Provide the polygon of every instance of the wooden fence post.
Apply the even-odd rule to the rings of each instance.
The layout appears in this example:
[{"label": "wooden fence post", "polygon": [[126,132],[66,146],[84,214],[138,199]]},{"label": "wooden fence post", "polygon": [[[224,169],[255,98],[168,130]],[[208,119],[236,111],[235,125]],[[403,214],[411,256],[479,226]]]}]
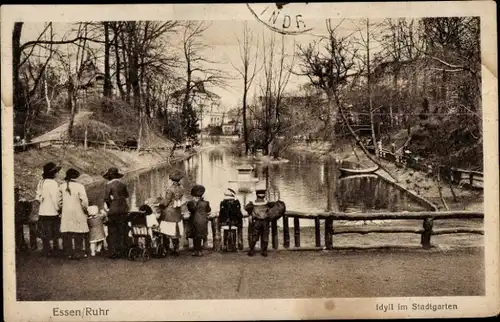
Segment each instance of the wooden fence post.
[{"label": "wooden fence post", "polygon": [[299,248],[300,246],[300,223],[299,218],[294,217],[294,243],[296,248]]},{"label": "wooden fence post", "polygon": [[325,219],[325,245],[326,249],[332,249],[333,247],[332,235],[333,231],[333,219],[329,218]]},{"label": "wooden fence post", "polygon": [[186,220],[183,220],[184,230],[184,240],[183,247],[184,249],[188,249],[189,247],[189,238],[187,238],[187,230],[188,224]]},{"label": "wooden fence post", "polygon": [[315,246],[317,247],[321,247],[321,243],[320,226],[320,221],[319,217],[316,217],[315,220]]},{"label": "wooden fence post", "polygon": [[289,225],[288,218],[287,216],[283,216],[283,244],[285,248],[289,248],[290,246],[290,238]]},{"label": "wooden fence post", "polygon": [[272,245],[273,249],[278,249],[278,235],[277,220],[272,220],[271,223],[272,241]]},{"label": "wooden fence post", "polygon": [[219,228],[218,221],[218,217],[214,217],[211,222],[212,229],[213,243],[213,250],[216,251],[220,251],[221,242],[221,238]]},{"label": "wooden fence post", "polygon": [[431,247],[431,240],[433,224],[433,219],[431,218],[425,218],[423,224],[424,231],[421,236],[421,244],[424,249],[430,249]]},{"label": "wooden fence post", "polygon": [[253,223],[251,219],[249,217],[248,230],[247,238],[249,246],[249,248],[252,244],[253,236],[252,237],[253,230],[252,225],[253,227]]}]

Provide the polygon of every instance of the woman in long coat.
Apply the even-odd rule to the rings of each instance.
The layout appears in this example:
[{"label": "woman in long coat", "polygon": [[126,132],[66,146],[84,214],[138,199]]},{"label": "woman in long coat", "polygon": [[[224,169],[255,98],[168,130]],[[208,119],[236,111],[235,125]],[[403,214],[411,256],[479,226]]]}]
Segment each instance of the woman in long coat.
[{"label": "woman in long coat", "polygon": [[[83,255],[83,246],[85,234],[89,232],[87,210],[89,204],[85,188],[82,184],[75,181],[81,174],[75,169],[69,169],[66,173],[65,181],[60,187],[62,195],[62,203],[61,224],[60,229],[63,236],[63,244],[64,250],[69,259],[80,259]],[[73,240],[75,246],[73,250],[72,244]]]},{"label": "woman in long coat", "polygon": [[189,219],[190,225],[192,228],[192,235],[194,242],[194,252],[193,256],[202,256],[202,241],[207,239],[208,234],[208,221],[211,210],[209,202],[204,200],[203,195],[206,189],[201,185],[195,185],[190,192],[193,197],[193,199],[186,204],[191,214]]},{"label": "woman in long coat", "polygon": [[[166,236],[172,240],[173,246],[173,250],[172,254],[178,255],[179,245],[179,240],[183,234],[183,225],[182,220],[183,218],[181,209],[182,205],[182,201],[184,193],[184,189],[180,182],[183,177],[182,171],[175,171],[169,175],[169,178],[173,183],[166,189],[165,196],[159,205],[161,212],[160,220],[160,228],[166,226],[168,229]],[[169,245],[167,239],[165,244]],[[166,222],[163,225],[161,222]]]}]

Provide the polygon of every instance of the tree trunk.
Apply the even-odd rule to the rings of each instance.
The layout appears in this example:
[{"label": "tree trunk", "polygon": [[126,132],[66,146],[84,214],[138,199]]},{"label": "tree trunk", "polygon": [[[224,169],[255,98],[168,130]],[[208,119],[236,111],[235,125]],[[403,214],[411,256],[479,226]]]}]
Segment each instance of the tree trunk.
[{"label": "tree trunk", "polygon": [[120,55],[118,47],[119,44],[118,35],[119,37],[117,28],[115,31],[114,47],[116,63],[116,81],[118,89],[119,90],[121,99],[124,100],[126,99],[126,95],[122,85],[121,78],[121,68]]},{"label": "tree trunk", "polygon": [[111,93],[112,89],[110,73],[110,51],[109,28],[109,23],[105,21],[104,23],[103,21],[104,27],[105,44],[104,49],[105,50],[104,57],[104,79],[103,94],[105,99],[104,102],[103,107],[106,112],[108,110],[109,100],[111,97]]},{"label": "tree trunk", "polygon": [[249,151],[248,133],[247,122],[247,117],[246,113],[247,107],[247,95],[248,89],[246,88],[244,89],[243,98],[243,107],[242,111],[243,117],[242,123],[243,121],[243,134],[245,145],[245,156],[247,156]]},{"label": "tree trunk", "polygon": [[377,143],[377,139],[375,131],[373,108],[372,92],[371,75],[370,49],[370,43],[369,22],[368,18],[366,22],[367,26],[367,47],[366,45],[367,53],[367,62],[366,60],[367,68],[367,77],[368,93],[370,122],[371,132],[373,144],[374,145],[375,155],[378,159],[380,152]]},{"label": "tree trunk", "polygon": [[338,108],[342,118],[352,136],[356,141],[361,148],[364,153],[370,160],[376,164],[390,176],[394,181],[398,182],[398,179],[383,165],[376,159],[372,157],[365,147],[361,140],[352,128],[347,118],[344,113],[339,100],[340,99],[336,98]]},{"label": "tree trunk", "polygon": [[71,111],[69,124],[68,127],[68,138],[71,139],[73,134],[73,130],[74,122],[76,111],[76,106],[73,80],[70,79],[69,83],[68,84],[68,109]]},{"label": "tree trunk", "polygon": [[[21,60],[20,39],[22,31],[23,22],[14,22],[14,28],[12,36],[12,51],[13,59],[12,63],[13,73],[13,102],[14,118],[16,119],[19,117],[26,118],[26,110],[25,106],[20,106],[22,105],[21,98],[22,92],[22,88],[19,77],[19,65]],[[25,123],[21,121],[22,122],[15,122],[19,124]]]},{"label": "tree trunk", "polygon": [[51,111],[51,103],[48,92],[48,86],[47,81],[46,72],[43,73],[45,73],[43,83],[44,81],[44,94],[47,106],[46,114],[47,113],[48,115]]}]

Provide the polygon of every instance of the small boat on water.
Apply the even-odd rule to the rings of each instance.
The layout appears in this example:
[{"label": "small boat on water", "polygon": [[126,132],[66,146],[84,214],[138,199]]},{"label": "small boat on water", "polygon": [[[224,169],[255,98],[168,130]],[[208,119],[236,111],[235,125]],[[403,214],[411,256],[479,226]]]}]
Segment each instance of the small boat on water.
[{"label": "small boat on water", "polygon": [[376,172],[379,168],[377,164],[376,166],[368,168],[360,169],[338,168],[340,169],[338,170],[342,173],[341,174],[345,176],[350,175],[370,174],[372,174]]},{"label": "small boat on water", "polygon": [[339,179],[340,180],[345,180],[350,179],[348,180],[356,179],[367,178],[378,179],[379,177],[378,175],[374,174],[355,174],[353,175],[341,175]]}]

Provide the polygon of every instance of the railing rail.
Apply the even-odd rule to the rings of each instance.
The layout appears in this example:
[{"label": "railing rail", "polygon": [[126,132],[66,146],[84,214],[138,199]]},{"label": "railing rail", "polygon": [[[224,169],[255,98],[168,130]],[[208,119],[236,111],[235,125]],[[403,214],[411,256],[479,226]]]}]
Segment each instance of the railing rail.
[{"label": "railing rail", "polygon": [[[483,172],[452,167],[447,167],[440,165],[439,167],[441,175],[441,178],[453,184],[462,184],[466,183],[471,187],[482,188],[484,175]],[[429,172],[429,171],[433,172],[435,170],[431,165],[426,163],[424,159],[410,161],[403,153],[395,153],[383,148],[380,151],[380,158],[396,164],[397,165],[403,167],[408,167],[420,171]],[[369,152],[374,153],[374,147],[372,146],[367,148]]]},{"label": "railing rail", "polygon": [[[107,149],[124,151],[132,149],[136,150],[136,148],[121,144],[114,143],[103,141],[99,141],[87,140],[86,143],[84,139],[52,139],[50,140],[46,140],[21,144],[14,144],[14,152],[17,153],[26,151],[32,149],[40,149],[46,147],[66,145],[83,145],[87,144],[88,147],[97,146]],[[158,152],[171,151],[172,147],[149,147],[147,148],[140,148],[139,151],[146,152]],[[180,149],[184,146],[178,144],[176,148]]]},{"label": "railing rail", "polygon": [[[290,249],[290,235],[289,218],[293,218],[294,249],[301,249],[301,234],[300,219],[309,219],[314,220],[314,236],[316,249],[333,249],[334,245],[334,236],[344,234],[359,234],[363,235],[371,233],[412,233],[421,235],[421,243],[422,248],[427,249],[431,248],[431,237],[436,235],[455,234],[484,234],[484,229],[480,228],[459,227],[443,228],[434,228],[434,221],[439,220],[462,219],[466,220],[475,219],[484,219],[484,213],[473,211],[448,211],[440,212],[432,211],[410,212],[388,212],[366,213],[354,213],[332,212],[309,213],[294,211],[287,211],[284,216],[271,222],[270,237],[271,245],[273,249],[279,249],[279,244],[280,236],[277,225],[279,219],[282,221],[282,246],[286,249]],[[373,226],[337,227],[334,221],[370,221],[372,220],[421,220],[422,224],[421,228],[416,227],[398,226]],[[218,217],[211,218],[212,223],[213,247],[215,251],[221,251],[221,232],[218,223]],[[324,243],[321,242],[321,222],[324,221]],[[251,223],[248,228],[250,237]]]}]

